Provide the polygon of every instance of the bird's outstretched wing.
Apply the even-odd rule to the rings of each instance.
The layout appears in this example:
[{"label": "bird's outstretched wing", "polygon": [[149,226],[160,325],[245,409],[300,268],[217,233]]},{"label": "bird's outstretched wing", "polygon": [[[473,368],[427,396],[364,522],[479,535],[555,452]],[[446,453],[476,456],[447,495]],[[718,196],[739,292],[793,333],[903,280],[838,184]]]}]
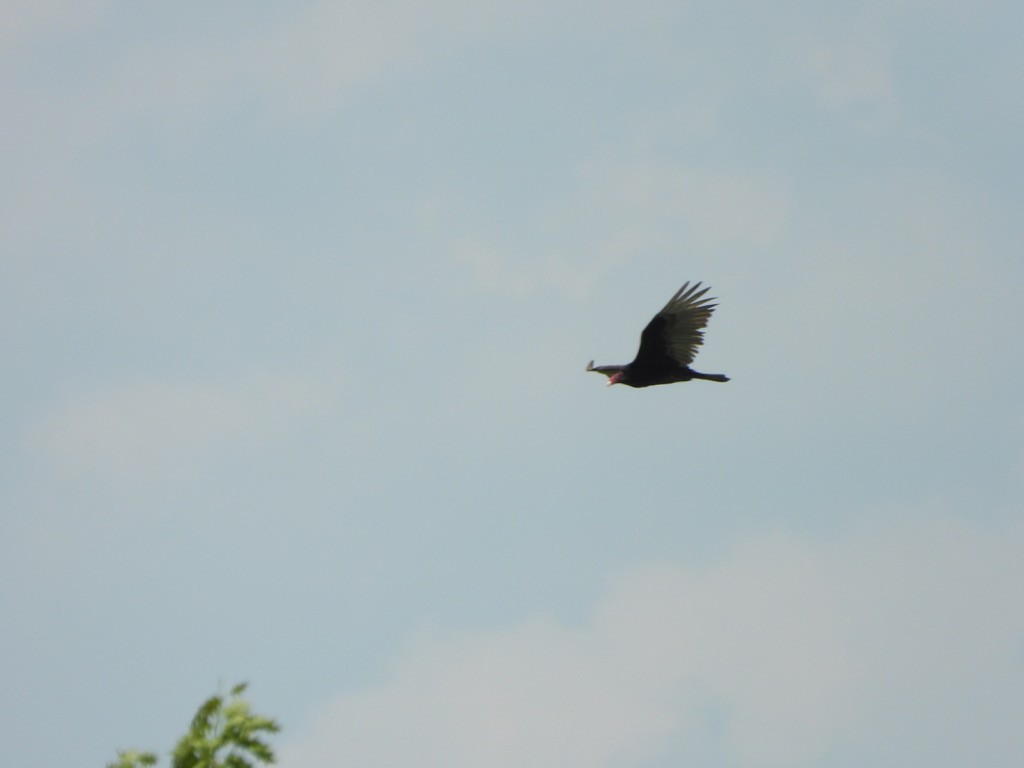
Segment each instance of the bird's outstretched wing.
[{"label": "bird's outstretched wing", "polygon": [[703,340],[703,331],[715,307],[714,298],[702,298],[709,289],[698,282],[691,286],[688,281],[669,301],[661,311],[650,321],[641,334],[640,346],[634,363],[658,367],[684,365],[692,363]]}]

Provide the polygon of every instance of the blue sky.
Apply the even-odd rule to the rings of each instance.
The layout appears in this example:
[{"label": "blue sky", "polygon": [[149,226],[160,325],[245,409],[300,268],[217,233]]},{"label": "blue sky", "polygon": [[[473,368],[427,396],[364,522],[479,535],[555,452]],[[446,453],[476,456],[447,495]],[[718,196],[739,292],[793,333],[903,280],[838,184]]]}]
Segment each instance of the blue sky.
[{"label": "blue sky", "polygon": [[[0,162],[0,348],[7,363],[0,395],[1,739],[8,762],[29,768],[104,764],[121,747],[168,750],[203,697],[246,679],[256,708],[282,720],[281,766],[822,766],[1020,765],[1024,758],[1024,369],[1022,129],[1024,125],[1023,9],[1014,2],[474,2],[179,3],[157,9],[106,0],[2,3]],[[709,282],[720,302],[695,367],[733,378],[631,391],[583,371],[587,361],[628,362],[646,321],[686,279]]]}]

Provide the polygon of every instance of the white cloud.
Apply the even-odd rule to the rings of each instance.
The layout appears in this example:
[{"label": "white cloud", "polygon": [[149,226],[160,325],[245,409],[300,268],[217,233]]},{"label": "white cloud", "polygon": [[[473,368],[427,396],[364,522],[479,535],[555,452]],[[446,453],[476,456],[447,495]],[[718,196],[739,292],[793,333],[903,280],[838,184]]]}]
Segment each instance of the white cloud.
[{"label": "white cloud", "polygon": [[714,754],[727,766],[877,765],[916,766],[943,764],[1014,766],[1024,757],[1021,690],[1024,685],[1024,610],[1019,599],[1024,570],[1018,554],[1024,543],[1024,525],[1018,522],[987,527],[944,517],[895,518],[828,540],[779,535],[748,539],[708,568],[693,569],[674,564],[651,565],[620,575],[584,625],[575,628],[540,618],[498,632],[424,633],[407,647],[379,687],[340,696],[322,709],[308,728],[283,746],[281,766],[303,768],[341,762],[364,766],[558,766],[673,765]]},{"label": "white cloud", "polygon": [[72,396],[28,432],[27,441],[32,450],[64,477],[89,477],[102,484],[134,484],[194,470],[226,450],[254,448],[300,427],[332,406],[335,386],[325,379],[287,372],[252,372],[227,381],[135,381]]}]

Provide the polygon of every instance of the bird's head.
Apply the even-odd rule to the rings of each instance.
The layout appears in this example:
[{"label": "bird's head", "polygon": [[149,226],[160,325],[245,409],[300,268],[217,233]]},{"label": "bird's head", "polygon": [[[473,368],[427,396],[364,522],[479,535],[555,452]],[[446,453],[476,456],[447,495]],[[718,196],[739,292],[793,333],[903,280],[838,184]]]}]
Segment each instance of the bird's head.
[{"label": "bird's head", "polygon": [[598,372],[608,377],[608,386],[622,382],[624,374],[624,366],[612,365],[594,366],[594,361],[590,361],[586,369],[588,371]]}]

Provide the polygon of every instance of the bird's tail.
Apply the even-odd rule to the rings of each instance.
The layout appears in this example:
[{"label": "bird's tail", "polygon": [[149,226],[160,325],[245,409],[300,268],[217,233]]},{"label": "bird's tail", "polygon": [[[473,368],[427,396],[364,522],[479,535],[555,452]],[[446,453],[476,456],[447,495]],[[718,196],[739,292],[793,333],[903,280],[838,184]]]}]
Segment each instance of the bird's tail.
[{"label": "bird's tail", "polygon": [[726,376],[722,374],[709,374],[693,371],[692,374],[693,378],[701,379],[718,382],[728,382],[730,379]]}]

